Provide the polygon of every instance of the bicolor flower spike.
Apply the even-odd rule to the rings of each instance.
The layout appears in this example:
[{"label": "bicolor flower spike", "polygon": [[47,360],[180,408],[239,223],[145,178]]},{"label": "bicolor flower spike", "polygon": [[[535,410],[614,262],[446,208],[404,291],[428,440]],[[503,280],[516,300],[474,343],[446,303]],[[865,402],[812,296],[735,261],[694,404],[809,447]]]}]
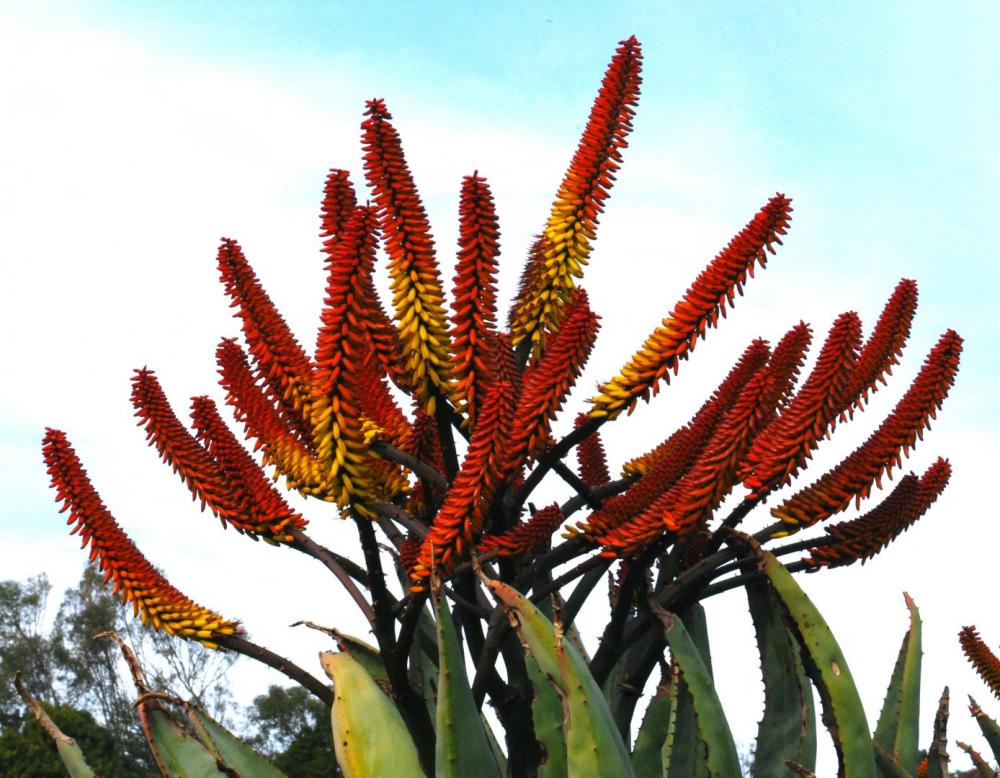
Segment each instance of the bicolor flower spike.
[{"label": "bicolor flower spike", "polygon": [[120,594],[123,602],[131,602],[134,614],[141,616],[142,622],[171,634],[195,640],[210,648],[218,648],[218,639],[242,632],[239,622],[227,620],[216,613],[197,604],[173,586],[142,554],[121,528],[101,500],[64,433],[50,428],[46,432],[43,442],[43,453],[53,488],[57,490],[57,500],[64,503],[63,510],[70,513],[68,521],[73,533],[81,535],[83,548],[90,544],[90,559],[97,562],[104,575],[105,582],[114,580],[114,594]]},{"label": "bicolor flower spike", "polygon": [[392,116],[381,99],[368,101],[362,132],[365,172],[373,193],[389,263],[389,270],[401,346],[411,383],[427,410],[433,414],[437,394],[447,392],[450,376],[448,330],[441,282],[428,220],[404,156],[398,132],[390,122]]},{"label": "bicolor flower spike", "polygon": [[236,241],[224,238],[218,253],[218,264],[222,282],[242,323],[243,332],[258,376],[262,381],[268,395],[277,406],[285,423],[294,434],[305,442],[310,438],[308,421],[311,378],[311,362],[262,286]]},{"label": "bicolor flower spike", "polygon": [[641,82],[642,57],[640,44],[634,36],[620,44],[608,67],[578,147],[556,196],[549,219],[542,234],[534,244],[522,279],[520,292],[511,312],[511,328],[515,347],[527,338],[535,345],[536,355],[540,354],[549,332],[557,330],[567,305],[588,261],[600,214],[622,161],[621,151],[626,147]]},{"label": "bicolor flower spike", "polygon": [[708,328],[716,325],[720,315],[725,316],[727,302],[732,307],[737,293],[742,294],[743,285],[753,274],[755,265],[765,266],[768,252],[774,253],[773,244],[780,244],[790,222],[791,200],[777,193],[696,279],[683,298],[624,366],[619,374],[601,386],[599,395],[592,399],[591,417],[615,419],[624,409],[632,409],[640,397],[648,401],[651,393],[656,394],[660,380],[669,382],[669,372],[677,372],[680,360],[685,358]]},{"label": "bicolor flower spike", "polygon": [[810,526],[847,508],[852,500],[859,502],[870,493],[872,485],[879,485],[883,475],[894,466],[901,467],[903,457],[922,435],[946,397],[957,373],[962,347],[962,338],[951,329],[944,333],[928,355],[920,372],[890,415],[865,443],[814,483],[786,500],[770,512],[788,526]]}]

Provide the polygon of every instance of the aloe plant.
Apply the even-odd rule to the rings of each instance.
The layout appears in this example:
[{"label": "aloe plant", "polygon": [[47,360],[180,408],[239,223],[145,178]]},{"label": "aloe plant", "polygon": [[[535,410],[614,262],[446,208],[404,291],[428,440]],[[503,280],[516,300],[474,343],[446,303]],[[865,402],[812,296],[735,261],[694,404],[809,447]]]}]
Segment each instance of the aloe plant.
[{"label": "aloe plant", "polygon": [[[613,478],[600,435],[664,388],[778,247],[791,222],[791,200],[780,193],[769,199],[695,279],[662,321],[578,413],[572,431],[559,438],[554,427],[596,341],[600,321],[580,283],[632,126],[643,70],[640,43],[629,37],[611,59],[572,161],[528,258],[505,325],[498,312],[499,222],[487,180],[475,172],[461,182],[457,265],[448,303],[429,223],[386,102],[370,100],[361,123],[367,204],[361,205],[349,172],[335,168],[326,178],[321,217],[328,286],[314,351],[307,350],[285,324],[237,242],[226,238],[217,252],[221,279],[242,328],[242,339],[223,338],[216,351],[222,389],[251,446],[238,440],[209,396],[192,398],[190,428],[175,413],[152,370],[143,368],[133,378],[132,401],[148,440],[205,508],[243,535],[310,556],[330,571],[369,623],[375,645],[324,626],[333,643],[319,661],[328,681],[249,640],[242,624],[197,603],[175,587],[134,544],[100,498],[63,431],[48,429],[42,449],[54,489],[106,579],[149,627],[263,662],[302,685],[330,707],[335,757],[346,776],[738,776],[742,767],[716,686],[702,600],[743,587],[756,632],[765,696],[752,775],[812,775],[821,720],[836,748],[840,776],[936,775],[947,769],[945,704],[923,763],[918,748],[921,625],[916,605],[906,597],[911,620],[874,730],[861,704],[845,655],[793,574],[869,560],[923,515],[947,485],[951,466],[939,458],[921,475],[903,475],[889,494],[855,519],[827,521],[865,499],[910,452],[947,396],[957,373],[963,339],[945,331],[899,402],[863,444],[810,484],[776,495],[799,477],[822,442],[866,407],[903,352],[917,304],[916,282],[901,279],[866,338],[858,314],[846,312],[833,322],[809,374],[800,378],[814,330],[800,322],[774,340],[754,339],[696,413],[648,452],[635,451]],[[164,774],[274,776],[277,770],[196,708],[148,689],[133,662],[143,724]],[[273,482],[336,506],[357,531],[364,557],[356,561],[311,539],[308,519],[290,506]],[[582,642],[575,619],[609,573],[608,619],[597,643]],[[532,502],[537,486],[552,473],[569,491],[563,502],[539,508]],[[962,634],[987,679],[1000,685],[1000,667]],[[388,260],[388,306],[373,276],[380,244]],[[1000,730],[974,703],[972,709],[996,755]],[[639,726],[634,720],[645,690],[659,678]],[[744,498],[723,516],[723,500],[741,488]],[[822,525],[823,532],[793,543],[782,539]],[[759,521],[760,507],[770,497],[770,520]]]}]

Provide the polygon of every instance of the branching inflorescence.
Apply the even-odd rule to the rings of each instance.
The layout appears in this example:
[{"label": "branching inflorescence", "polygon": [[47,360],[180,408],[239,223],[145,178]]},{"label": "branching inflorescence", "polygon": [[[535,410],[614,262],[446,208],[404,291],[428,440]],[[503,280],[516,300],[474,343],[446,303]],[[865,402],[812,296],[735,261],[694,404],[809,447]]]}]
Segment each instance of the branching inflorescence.
[{"label": "branching inflorescence", "polygon": [[[809,529],[864,499],[909,453],[950,391],[958,369],[963,339],[945,331],[893,411],[860,447],[810,485],[789,495],[773,495],[800,477],[818,446],[861,410],[897,364],[910,333],[917,302],[916,282],[900,280],[867,340],[859,314],[846,311],[834,321],[806,378],[799,383],[814,331],[801,321],[773,342],[755,338],[700,408],[649,452],[628,452],[615,479],[601,428],[656,395],[780,245],[791,224],[791,200],[780,193],[770,198],[701,273],[616,375],[600,384],[588,407],[574,402],[571,392],[596,342],[599,321],[581,281],[632,125],[641,79],[641,45],[629,37],[614,55],[544,229],[531,248],[505,328],[498,314],[499,223],[489,183],[477,170],[460,182],[458,250],[449,315],[430,225],[385,101],[369,100],[361,126],[368,204],[361,205],[348,171],[333,168],[326,179],[320,216],[327,285],[314,354],[305,351],[271,301],[236,240],[224,239],[218,251],[219,274],[241,327],[243,343],[225,337],[215,351],[224,395],[253,450],[243,446],[207,395],[192,398],[190,430],[175,414],[154,372],[144,368],[133,377],[132,401],[149,442],[205,508],[243,534],[312,555],[334,573],[361,609],[375,634],[386,686],[416,741],[425,770],[434,758],[429,710],[406,671],[438,658],[424,601],[436,591],[449,596],[477,672],[471,684],[478,706],[489,695],[505,728],[512,775],[533,774],[543,753],[532,734],[532,683],[556,671],[529,664],[509,641],[509,623],[526,630],[524,595],[560,617],[559,642],[603,574],[616,564],[608,625],[589,669],[602,685],[616,666],[619,680],[607,695],[616,724],[627,736],[636,697],[671,645],[663,682],[670,687],[680,650],[665,610],[688,609],[715,591],[758,581],[770,562],[758,548],[775,537]],[[144,558],[102,503],[63,433],[49,429],[43,447],[52,483],[93,559],[146,622],[177,635],[251,654],[238,625],[190,601]],[[883,501],[857,518],[826,527],[826,535],[787,548],[807,553],[788,568],[818,570],[869,560],[923,515],[947,485],[951,466],[940,458],[921,476],[905,475]],[[278,478],[297,493],[335,504],[356,528],[365,557],[362,565],[309,539],[306,520],[274,488]],[[970,627],[962,633],[963,648],[995,692],[1000,685],[996,661]],[[550,472],[569,485],[567,500],[536,510],[531,493]],[[736,528],[768,497],[777,522],[744,536]],[[391,305],[383,307],[375,278],[380,246],[387,258]],[[576,421],[563,437],[557,432],[568,404]],[[735,489],[741,499],[721,521],[716,518]],[[387,551],[396,565],[396,579],[386,582]],[[559,692],[571,711],[574,691]],[[490,609],[486,587],[501,603]],[[737,578],[712,581],[739,569]]]}]

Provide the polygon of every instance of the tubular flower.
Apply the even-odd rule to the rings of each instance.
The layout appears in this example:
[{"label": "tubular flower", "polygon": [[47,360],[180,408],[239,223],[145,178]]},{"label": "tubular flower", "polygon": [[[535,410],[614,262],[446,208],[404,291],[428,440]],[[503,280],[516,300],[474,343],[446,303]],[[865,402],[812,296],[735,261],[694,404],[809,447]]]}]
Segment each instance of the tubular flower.
[{"label": "tubular flower", "polygon": [[832,567],[845,566],[859,560],[863,562],[873,557],[899,536],[922,516],[943,490],[949,479],[951,470],[948,461],[939,458],[919,480],[913,473],[903,477],[887,498],[875,508],[857,519],[851,521],[838,523],[825,528],[827,535],[836,540],[836,544],[812,548],[810,552],[811,556],[803,561],[811,567],[827,566]]},{"label": "tubular flower", "polygon": [[264,472],[232,433],[221,417],[214,402],[206,396],[192,397],[191,417],[200,441],[218,465],[240,510],[238,514],[226,517],[237,530],[248,534],[255,539],[260,536],[270,543],[291,542],[290,530],[304,528],[308,523],[300,514],[292,510]]},{"label": "tubular flower", "polygon": [[966,626],[960,631],[959,638],[962,649],[970,663],[996,697],[1000,698],[1000,661],[980,637],[975,626]]},{"label": "tubular flower", "polygon": [[916,311],[918,294],[916,282],[909,279],[901,279],[886,304],[868,340],[862,349],[857,361],[851,383],[845,396],[845,405],[848,413],[861,408],[867,401],[870,394],[876,391],[880,382],[886,384],[885,376],[891,373],[891,368],[896,365],[909,336],[912,321]]},{"label": "tubular flower", "polygon": [[621,150],[626,147],[640,87],[642,58],[639,42],[632,36],[620,44],[608,67],[578,147],[556,196],[551,213],[542,235],[533,248],[512,313],[512,333],[515,346],[529,338],[536,347],[536,355],[543,349],[546,330],[555,330],[562,318],[562,311],[569,303],[575,287],[575,279],[582,277],[583,267],[588,261],[600,214],[622,160]]},{"label": "tubular flower", "polygon": [[392,117],[381,99],[367,102],[366,120],[362,123],[365,173],[374,195],[389,261],[389,269],[401,344],[410,380],[417,394],[429,412],[433,414],[436,391],[446,391],[449,379],[448,335],[442,288],[427,217],[404,157],[398,133],[389,121]]},{"label": "tubular flower", "polygon": [[451,395],[457,411],[465,415],[470,426],[474,426],[475,418],[491,376],[496,371],[490,360],[488,332],[496,326],[496,283],[499,229],[492,196],[486,180],[475,173],[463,179],[459,211],[460,218],[458,262],[456,268],[450,333],[452,344],[452,372],[455,382],[451,388]]},{"label": "tubular flower", "polygon": [[549,438],[551,422],[560,409],[565,398],[579,376],[594,344],[599,326],[598,317],[591,311],[586,293],[583,289],[578,289],[561,328],[542,357],[534,362],[524,373],[523,384],[511,430],[506,471],[513,473],[528,459],[538,454]]},{"label": "tubular flower", "polygon": [[[408,453],[435,468],[442,475],[446,470],[436,419],[418,406],[415,410],[411,436],[403,448]],[[411,514],[419,516],[428,516],[434,512],[444,498],[445,491],[435,486],[420,480],[414,487],[406,507]]]},{"label": "tubular flower", "polygon": [[364,285],[374,263],[376,232],[375,216],[369,207],[357,207],[346,224],[331,259],[317,352],[311,408],[315,451],[323,469],[324,484],[329,495],[342,507],[352,506],[362,515],[369,515],[363,504],[373,499],[371,478],[365,462],[367,455],[361,424],[360,402],[361,380],[366,360],[371,358],[372,352],[364,336],[363,309],[358,303],[364,299]]},{"label": "tubular flower", "polygon": [[490,355],[490,362],[493,366],[495,372],[491,381],[507,381],[512,385],[515,396],[520,396],[523,386],[523,373],[519,369],[509,333],[487,332],[486,339]]},{"label": "tubular flower", "polygon": [[281,415],[289,427],[308,447],[311,443],[308,420],[309,410],[309,391],[312,367],[309,359],[263,288],[236,241],[224,238],[217,255],[221,279],[242,323],[243,332],[258,374],[263,381],[269,397],[279,407]]},{"label": "tubular flower", "polygon": [[396,447],[405,448],[408,441],[412,439],[412,425],[394,399],[375,359],[369,358],[361,366],[357,374],[359,390],[358,395],[358,403],[363,416],[377,424],[382,431],[381,438]]},{"label": "tubular flower", "polygon": [[521,556],[529,553],[547,541],[565,520],[559,505],[554,504],[538,511],[528,520],[499,535],[490,535],[483,538],[477,549],[480,554],[495,550],[497,557]]},{"label": "tubular flower", "polygon": [[589,413],[593,417],[614,419],[625,409],[632,409],[640,396],[647,401],[651,392],[655,394],[661,379],[669,383],[669,371],[677,372],[680,360],[685,358],[708,327],[716,326],[719,315],[725,316],[727,302],[732,306],[748,277],[753,275],[755,262],[764,268],[768,251],[774,254],[773,243],[780,244],[790,222],[791,200],[777,193],[696,279],[683,298],[646,340],[641,348],[615,377],[600,387],[600,394],[591,400],[594,407]]},{"label": "tubular flower", "polygon": [[194,496],[202,501],[202,509],[207,504],[215,515],[224,520],[239,516],[242,506],[232,493],[223,473],[216,461],[197,441],[175,415],[154,373],[144,368],[136,371],[132,381],[132,402],[141,426],[145,427],[147,441],[156,448],[161,457],[184,481]]},{"label": "tubular flower", "polygon": [[[578,444],[576,448],[580,473],[580,477],[584,484],[591,488],[604,485],[611,481],[605,450],[598,430],[595,430]],[[577,428],[589,418],[584,414],[580,414],[575,421]]]},{"label": "tubular flower", "polygon": [[220,374],[220,383],[227,393],[227,403],[234,408],[236,419],[244,424],[247,435],[256,439],[255,449],[263,449],[264,465],[273,464],[279,474],[285,477],[289,488],[298,490],[303,494],[323,497],[322,480],[319,463],[310,449],[290,431],[269,399],[256,381],[242,349],[233,339],[223,339],[217,349],[216,356]]},{"label": "tubular flower", "polygon": [[399,562],[402,568],[408,575],[412,576],[416,567],[418,561],[421,544],[421,539],[413,533],[409,533],[399,549]]},{"label": "tubular flower", "polygon": [[814,483],[771,510],[773,515],[788,525],[810,526],[847,508],[853,498],[858,502],[869,494],[872,484],[880,484],[881,476],[894,465],[901,467],[902,458],[922,435],[946,397],[957,373],[963,340],[953,330],[947,330],[929,354],[916,378],[890,415],[865,443]]},{"label": "tubular flower", "polygon": [[805,464],[822,437],[826,435],[843,406],[845,393],[852,378],[861,338],[861,322],[855,312],[841,314],[832,327],[810,375],[782,412],[763,431],[754,441],[741,468],[740,476],[754,499],[759,499],[774,488],[789,482]]},{"label": "tubular flower", "polygon": [[418,582],[425,580],[434,568],[446,575],[453,567],[456,561],[472,548],[481,532],[485,513],[504,474],[503,464],[506,439],[509,430],[512,405],[511,386],[501,382],[492,385],[484,401],[479,423],[472,434],[467,452],[457,475],[421,546],[418,563],[410,575]]},{"label": "tubular flower", "polygon": [[611,557],[629,555],[642,550],[667,531],[683,539],[705,524],[717,506],[732,488],[738,463],[745,454],[754,437],[773,412],[773,399],[768,368],[763,366],[749,380],[737,400],[718,424],[711,440],[688,471],[667,491],[658,498],[637,518],[610,531],[598,540],[605,547],[601,555]]},{"label": "tubular flower", "polygon": [[43,441],[43,452],[52,487],[57,490],[57,498],[70,513],[68,524],[72,526],[71,533],[81,535],[83,548],[90,544],[90,560],[97,560],[106,581],[114,579],[114,592],[133,605],[133,613],[141,616],[142,622],[171,634],[196,640],[210,648],[218,648],[218,638],[243,632],[238,622],[226,620],[219,615],[195,603],[170,584],[143,555],[123,531],[95,491],[83,467],[63,432],[48,428]]}]

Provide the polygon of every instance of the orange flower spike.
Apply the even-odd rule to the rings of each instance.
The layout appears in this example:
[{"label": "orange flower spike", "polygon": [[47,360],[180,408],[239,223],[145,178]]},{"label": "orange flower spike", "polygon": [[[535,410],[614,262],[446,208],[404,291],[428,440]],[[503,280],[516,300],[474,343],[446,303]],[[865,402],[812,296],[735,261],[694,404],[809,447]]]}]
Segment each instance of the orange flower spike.
[{"label": "orange flower spike", "polygon": [[395,401],[376,360],[371,358],[364,361],[357,373],[358,395],[358,405],[364,417],[372,421],[383,430],[385,441],[398,448],[405,449],[413,434],[412,424]]},{"label": "orange flower spike", "polygon": [[191,416],[199,440],[221,469],[240,510],[238,514],[228,517],[229,524],[255,538],[260,535],[270,542],[289,542],[293,539],[287,534],[291,528],[304,528],[308,523],[301,515],[291,509],[267,476],[233,434],[220,415],[214,402],[206,396],[192,397]]},{"label": "orange flower spike", "polygon": [[[576,447],[579,466],[580,477],[584,484],[591,488],[604,485],[611,481],[605,450],[597,429],[580,442]],[[575,421],[577,428],[588,419],[587,414],[580,414]]]},{"label": "orange flower spike", "polygon": [[599,218],[622,161],[622,150],[626,147],[641,82],[642,55],[639,42],[633,37],[621,42],[607,69],[579,144],[558,192],[542,235],[533,248],[511,316],[514,346],[529,338],[536,348],[536,356],[544,349],[547,332],[556,330],[585,266],[588,262]]},{"label": "orange flower spike", "polygon": [[273,464],[279,474],[285,477],[288,487],[307,495],[324,498],[319,463],[312,452],[287,426],[253,375],[244,352],[233,339],[223,339],[217,348],[216,356],[220,374],[220,383],[227,393],[227,402],[233,407],[237,420],[243,423],[248,436],[256,439],[255,450],[263,448],[265,465]]},{"label": "orange flower spike", "polygon": [[446,392],[450,377],[450,364],[447,325],[441,282],[428,221],[403,153],[398,133],[389,121],[392,117],[381,99],[368,101],[362,128],[365,173],[374,195],[389,261],[389,269],[400,340],[410,380],[422,403],[433,414],[436,392]]},{"label": "orange flower spike", "polygon": [[202,508],[208,505],[214,514],[224,521],[240,514],[240,501],[232,492],[221,469],[211,456],[197,441],[175,415],[153,371],[144,368],[134,372],[131,399],[141,426],[145,427],[147,441],[156,448],[161,457],[185,482],[193,496],[201,500]]},{"label": "orange flower spike", "polygon": [[311,381],[311,362],[263,288],[236,241],[224,238],[218,253],[218,263],[222,282],[237,311],[236,316],[242,320],[242,329],[258,375],[264,382],[268,395],[279,408],[283,418],[291,430],[308,445],[310,438],[308,422],[309,388]]},{"label": "orange flower spike", "polygon": [[510,385],[502,381],[492,385],[485,399],[479,421],[470,438],[468,449],[458,473],[422,544],[417,564],[411,574],[416,581],[428,578],[432,569],[437,569],[446,576],[457,560],[473,547],[481,531],[485,513],[504,475],[504,450],[509,431],[513,397]]},{"label": "orange flower spike", "polygon": [[825,566],[832,567],[849,565],[856,561],[871,559],[919,519],[942,492],[950,479],[951,468],[947,460],[939,458],[919,479],[912,474],[903,477],[888,497],[868,513],[851,521],[838,523],[825,528],[827,535],[839,541],[834,545],[814,548],[810,551],[811,557],[804,560],[813,567]]},{"label": "orange flower spike", "polygon": [[755,264],[765,267],[768,252],[774,253],[773,244],[780,244],[790,222],[791,201],[779,193],[765,205],[754,218],[707,267],[696,279],[683,298],[646,340],[642,347],[622,369],[620,373],[600,387],[600,394],[591,400],[594,406],[590,413],[592,417],[614,419],[624,410],[633,408],[639,397],[648,400],[650,392],[656,393],[661,379],[669,383],[669,371],[677,371],[679,364],[709,327],[715,326],[719,315],[725,316],[726,304],[733,305],[736,292],[742,294],[742,286],[753,273]]},{"label": "orange flower spike", "polygon": [[959,638],[962,649],[970,663],[996,697],[1000,698],[1000,661],[980,637],[975,626],[966,626],[960,631]]},{"label": "orange flower spike", "polygon": [[771,375],[773,396],[777,399],[777,408],[782,408],[787,405],[799,375],[812,338],[811,328],[801,321],[787,332],[775,348],[771,358],[769,368]]},{"label": "orange flower spike", "polygon": [[365,362],[372,352],[364,334],[364,287],[374,263],[377,229],[375,215],[370,208],[362,206],[356,208],[344,228],[331,260],[317,351],[311,408],[315,450],[323,471],[324,484],[330,496],[343,508],[352,503],[363,514],[368,514],[363,504],[372,499],[372,485],[365,464],[367,449],[361,427],[359,389]]},{"label": "orange flower spike", "polygon": [[704,524],[735,483],[735,469],[757,433],[773,411],[772,381],[768,369],[764,367],[758,370],[746,384],[738,399],[719,423],[710,441],[690,470],[635,519],[614,529],[599,539],[604,548],[602,555],[611,557],[628,555],[643,549],[668,531],[683,539]]},{"label": "orange flower spike", "polygon": [[477,549],[480,554],[495,550],[498,557],[520,556],[527,554],[545,543],[562,524],[565,519],[559,505],[553,504],[538,511],[530,519],[499,535],[491,535],[483,538]]},{"label": "orange flower spike", "polygon": [[83,548],[90,544],[90,558],[97,561],[106,582],[113,579],[115,594],[121,593],[123,603],[131,602],[135,614],[141,615],[142,621],[171,634],[195,640],[210,648],[217,648],[218,637],[242,633],[239,622],[226,620],[219,615],[195,603],[174,587],[141,553],[120,527],[98,495],[64,433],[58,430],[47,429],[43,442],[43,454],[53,489],[57,489],[57,500],[64,503],[63,510],[71,513],[68,520],[72,533],[81,535]]},{"label": "orange flower spike", "polygon": [[475,173],[463,179],[459,211],[460,217],[458,261],[455,273],[450,335],[452,343],[452,372],[455,382],[452,386],[451,395],[457,411],[465,415],[470,426],[474,426],[475,417],[494,369],[488,345],[488,333],[496,326],[496,283],[499,229],[492,196],[486,180]]},{"label": "orange flower spike", "polygon": [[916,378],[890,415],[865,443],[814,483],[772,509],[772,515],[790,526],[799,525],[810,526],[847,508],[853,499],[857,502],[868,495],[873,484],[878,484],[883,474],[891,471],[892,465],[901,466],[902,458],[922,435],[946,397],[957,373],[962,347],[961,336],[949,329],[942,336],[929,354]]},{"label": "orange flower spike", "polygon": [[514,472],[528,459],[538,454],[548,441],[551,423],[582,370],[594,344],[599,326],[598,316],[591,311],[586,291],[577,289],[564,321],[542,358],[528,367],[523,376],[523,384],[511,430],[507,472]]},{"label": "orange flower spike", "polygon": [[860,353],[851,383],[844,398],[844,404],[848,413],[861,408],[868,400],[869,395],[877,390],[879,383],[886,384],[885,376],[891,373],[891,368],[896,365],[909,336],[912,322],[916,310],[918,295],[916,281],[902,278],[887,302],[869,338]]},{"label": "orange flower spike", "polygon": [[741,468],[740,477],[755,499],[790,481],[805,464],[823,436],[827,434],[843,406],[845,394],[853,377],[861,338],[861,322],[855,312],[841,314],[832,327],[810,375],[779,416],[763,430],[753,443]]}]

